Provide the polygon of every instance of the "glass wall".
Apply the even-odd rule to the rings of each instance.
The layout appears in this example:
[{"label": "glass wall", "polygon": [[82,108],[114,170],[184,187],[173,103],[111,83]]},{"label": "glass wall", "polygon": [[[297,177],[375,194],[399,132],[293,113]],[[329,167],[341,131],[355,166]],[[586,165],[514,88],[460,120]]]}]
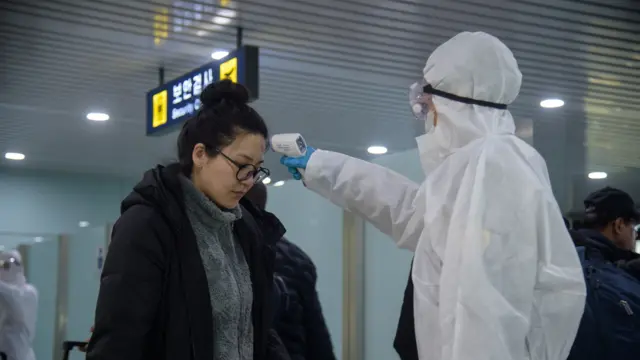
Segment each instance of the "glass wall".
[{"label": "glass wall", "polygon": [[301,247],[313,260],[317,269],[318,279],[317,287],[322,307],[338,358],[341,358],[342,344],[342,284],[343,280],[342,257],[342,217],[343,211],[326,200],[305,188],[300,181],[288,181],[285,185],[278,187],[269,187],[269,196],[267,209],[278,217],[287,229],[286,238]]},{"label": "glass wall", "polygon": [[[66,335],[64,340],[83,341],[90,336],[90,329],[93,324],[94,315],[100,281],[101,270],[106,250],[108,231],[107,227],[84,228],[68,237],[68,283]],[[85,359],[82,353],[72,352],[70,359]]]},{"label": "glass wall", "polygon": [[[365,227],[365,293],[364,298],[365,308],[364,359],[371,360],[383,359],[388,360],[399,359],[393,348],[393,342],[400,313],[404,291],[409,276],[412,253],[408,251],[397,248],[393,240],[380,232],[368,223]],[[374,162],[394,170],[419,183],[424,179],[424,174],[421,168],[417,150],[413,150],[385,156],[375,160]]]},{"label": "glass wall", "polygon": [[43,237],[41,242],[34,243],[27,247],[25,256],[27,280],[38,290],[39,297],[38,302],[37,323],[33,347],[37,359],[53,359],[54,343],[56,329],[57,305],[58,272],[59,264],[59,243],[60,241],[58,237]]}]

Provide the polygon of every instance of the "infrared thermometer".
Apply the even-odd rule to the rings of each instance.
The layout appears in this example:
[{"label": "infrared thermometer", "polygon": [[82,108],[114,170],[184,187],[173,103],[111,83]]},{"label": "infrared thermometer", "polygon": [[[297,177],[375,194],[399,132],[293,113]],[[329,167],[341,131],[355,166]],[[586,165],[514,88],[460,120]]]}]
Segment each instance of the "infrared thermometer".
[{"label": "infrared thermometer", "polygon": [[[278,134],[274,135],[271,139],[271,146],[273,151],[289,157],[300,157],[305,155],[307,150],[307,146],[305,141],[301,134],[297,133],[288,133],[284,134]],[[303,177],[304,175],[304,169],[297,169]]]}]

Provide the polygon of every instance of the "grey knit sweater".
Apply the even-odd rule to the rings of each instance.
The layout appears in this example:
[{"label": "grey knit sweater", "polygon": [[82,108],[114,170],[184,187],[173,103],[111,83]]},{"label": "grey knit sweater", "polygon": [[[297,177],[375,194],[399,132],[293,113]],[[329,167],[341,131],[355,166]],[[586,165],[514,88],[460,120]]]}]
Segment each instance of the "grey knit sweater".
[{"label": "grey knit sweater", "polygon": [[233,222],[241,217],[242,213],[239,207],[226,211],[222,211],[200,191],[194,187],[193,183],[186,177],[181,177],[187,215],[193,228],[208,281],[210,298],[213,311],[214,339],[214,360],[253,360],[253,344],[252,307],[253,295],[249,268],[243,253],[242,249],[235,239],[233,233]]}]

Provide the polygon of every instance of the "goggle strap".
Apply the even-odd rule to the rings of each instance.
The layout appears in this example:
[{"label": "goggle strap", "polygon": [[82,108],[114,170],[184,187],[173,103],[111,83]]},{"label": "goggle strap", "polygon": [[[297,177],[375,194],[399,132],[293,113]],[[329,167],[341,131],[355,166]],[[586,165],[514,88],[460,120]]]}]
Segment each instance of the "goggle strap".
[{"label": "goggle strap", "polygon": [[446,92],[435,89],[430,85],[426,85],[422,88],[424,93],[432,94],[438,96],[454,101],[467,104],[499,109],[503,110],[507,109],[507,105],[480,100],[464,97],[459,96]]}]

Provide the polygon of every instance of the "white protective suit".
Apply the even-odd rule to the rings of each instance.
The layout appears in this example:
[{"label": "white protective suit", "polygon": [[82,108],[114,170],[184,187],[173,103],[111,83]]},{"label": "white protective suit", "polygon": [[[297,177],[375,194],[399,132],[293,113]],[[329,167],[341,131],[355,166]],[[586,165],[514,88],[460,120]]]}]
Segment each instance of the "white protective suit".
[{"label": "white protective suit", "polygon": [[[515,124],[509,111],[458,102],[434,95],[432,99],[438,115],[437,125],[432,132],[417,139],[421,160],[427,176],[421,186],[386,168],[333,152],[317,150],[309,159],[304,176],[306,186],[336,204],[365,218],[403,247],[415,251],[412,277],[414,284],[414,314],[419,357],[423,360],[562,360],[567,358],[578,329],[584,307],[586,292],[581,265],[552,191],[545,162],[533,148],[515,136]],[[436,49],[427,61],[423,77],[434,89],[463,97],[508,105],[515,100],[521,86],[521,74],[510,50],[496,38],[487,33],[460,33]]]},{"label": "white protective suit", "polygon": [[35,334],[38,300],[37,290],[31,285],[26,283],[20,253],[15,251],[0,252],[0,263],[5,266],[0,266],[0,351],[5,353],[9,360],[35,360],[35,355],[32,348],[32,342]]}]

